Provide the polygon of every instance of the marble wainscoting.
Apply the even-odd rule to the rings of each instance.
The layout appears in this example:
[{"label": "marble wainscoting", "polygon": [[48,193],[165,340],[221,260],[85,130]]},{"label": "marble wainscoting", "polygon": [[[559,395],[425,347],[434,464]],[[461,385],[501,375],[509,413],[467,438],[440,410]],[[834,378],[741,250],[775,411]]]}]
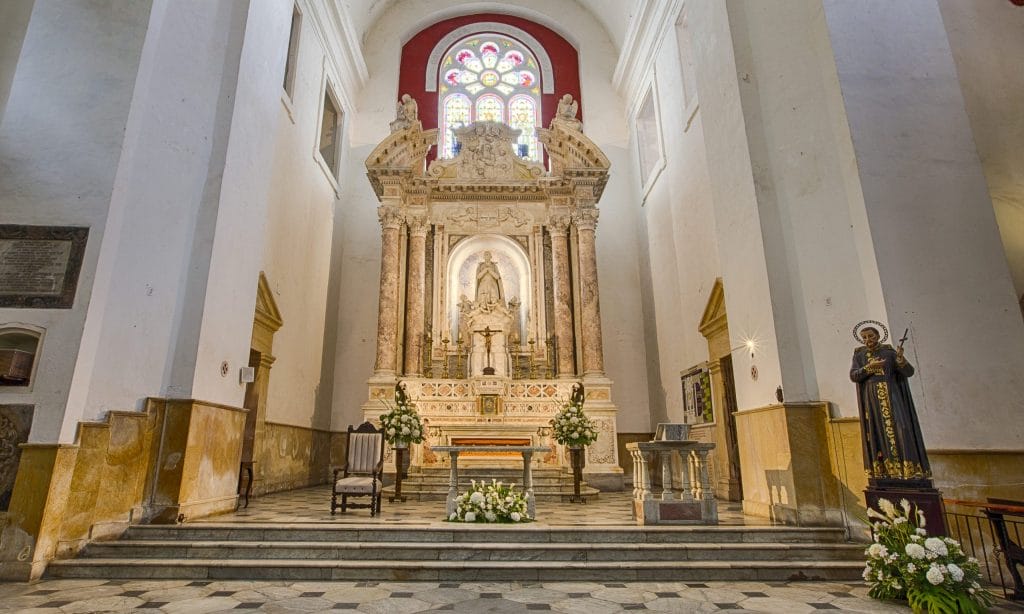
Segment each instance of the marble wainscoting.
[{"label": "marble wainscoting", "polygon": [[344,465],[348,433],[266,422],[256,445],[253,495],[260,495],[327,483],[331,475],[331,469]]},{"label": "marble wainscoting", "polygon": [[1016,450],[971,450],[935,449],[928,451],[935,486],[946,499],[951,499],[984,502],[988,497],[1017,500],[1024,500],[1024,449]]},{"label": "marble wainscoting", "polygon": [[133,522],[172,522],[234,510],[245,410],[194,400],[149,398],[142,412],[109,411],[104,422],[80,422],[75,443],[34,443],[21,445],[21,456],[0,543],[0,579],[19,580],[38,579],[51,559],[73,557],[89,540],[117,537]]},{"label": "marble wainscoting", "polygon": [[738,447],[740,455],[744,513],[794,525],[839,526],[845,525],[850,515],[843,508],[843,499],[840,493],[844,487],[839,476],[834,474],[833,451],[831,445],[828,403],[783,403],[736,413]]}]

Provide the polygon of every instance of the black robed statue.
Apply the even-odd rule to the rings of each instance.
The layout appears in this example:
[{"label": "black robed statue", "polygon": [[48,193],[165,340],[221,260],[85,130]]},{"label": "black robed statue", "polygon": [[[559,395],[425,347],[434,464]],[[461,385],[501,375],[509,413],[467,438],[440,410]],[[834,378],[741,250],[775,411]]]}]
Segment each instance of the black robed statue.
[{"label": "black robed statue", "polygon": [[858,325],[854,332],[864,344],[854,350],[850,379],[857,384],[859,412],[864,433],[863,437],[865,470],[873,483],[901,480],[925,481],[930,479],[931,473],[921,432],[908,381],[914,374],[914,368],[904,357],[902,339],[897,349],[883,342],[888,338],[888,330],[883,339],[875,326],[861,326],[867,322]]}]

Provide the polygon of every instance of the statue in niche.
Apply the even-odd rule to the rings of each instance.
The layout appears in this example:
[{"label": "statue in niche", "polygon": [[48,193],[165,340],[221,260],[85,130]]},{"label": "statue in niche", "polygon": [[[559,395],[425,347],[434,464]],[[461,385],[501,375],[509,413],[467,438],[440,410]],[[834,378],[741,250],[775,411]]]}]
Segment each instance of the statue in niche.
[{"label": "statue in niche", "polygon": [[[858,324],[854,329],[854,336],[864,344],[854,350],[850,379],[857,384],[858,403],[863,430],[864,460],[866,472],[872,483],[896,480],[928,481],[931,474],[919,422],[911,395],[908,378],[914,375],[915,369],[904,357],[903,345],[906,334],[895,349],[889,344],[884,343],[888,338],[888,330],[880,322],[866,321]],[[883,338],[879,329],[886,331]]]},{"label": "statue in niche", "polygon": [[483,261],[478,264],[476,274],[476,293],[475,297],[477,306],[488,305],[492,303],[504,303],[504,294],[501,277],[496,263],[492,259],[491,251],[485,251],[483,255]]}]

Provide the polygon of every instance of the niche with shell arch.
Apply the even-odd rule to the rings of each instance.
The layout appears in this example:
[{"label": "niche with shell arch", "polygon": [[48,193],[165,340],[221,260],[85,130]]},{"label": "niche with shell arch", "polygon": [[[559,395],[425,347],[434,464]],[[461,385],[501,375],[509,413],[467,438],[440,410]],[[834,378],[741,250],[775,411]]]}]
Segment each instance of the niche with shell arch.
[{"label": "niche with shell arch", "polygon": [[476,288],[476,270],[483,257],[484,252],[490,252],[498,267],[506,300],[516,298],[519,302],[519,329],[527,331],[532,305],[531,285],[532,277],[529,258],[524,248],[514,240],[504,235],[492,234],[480,234],[460,241],[450,252],[446,269],[448,317],[447,328],[454,340],[458,334],[459,301],[463,295],[473,301]]},{"label": "niche with shell arch", "polygon": [[41,345],[44,329],[24,324],[8,324],[0,326],[0,387],[14,387],[29,388],[33,381],[37,363],[37,358]]}]

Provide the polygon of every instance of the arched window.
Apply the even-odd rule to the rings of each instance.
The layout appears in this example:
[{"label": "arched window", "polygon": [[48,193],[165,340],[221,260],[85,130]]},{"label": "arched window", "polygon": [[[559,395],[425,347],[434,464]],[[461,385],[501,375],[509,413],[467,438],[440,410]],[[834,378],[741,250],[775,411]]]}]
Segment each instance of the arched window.
[{"label": "arched window", "polygon": [[469,124],[471,115],[471,102],[466,94],[455,93],[444,98],[440,115],[441,119],[440,124],[445,127],[442,137],[441,158],[451,158],[455,156],[454,146],[455,140],[453,128]]},{"label": "arched window", "polygon": [[524,95],[517,95],[512,97],[509,104],[509,117],[508,124],[513,128],[521,131],[518,141],[521,150],[526,149],[526,157],[537,161],[540,153],[537,149],[536,129],[539,122],[539,111],[535,99]]},{"label": "arched window", "polygon": [[439,66],[439,123],[443,127],[439,149],[441,158],[452,158],[455,154],[453,129],[474,121],[493,121],[505,123],[522,131],[519,141],[521,154],[535,161],[541,161],[541,153],[536,131],[540,116],[541,94],[538,61],[526,46],[508,36],[496,34],[475,34],[459,41],[449,48]]},{"label": "arched window", "polygon": [[41,338],[42,332],[14,326],[10,327],[0,326],[0,386],[5,386],[25,387],[30,385],[33,376],[36,356]]}]

